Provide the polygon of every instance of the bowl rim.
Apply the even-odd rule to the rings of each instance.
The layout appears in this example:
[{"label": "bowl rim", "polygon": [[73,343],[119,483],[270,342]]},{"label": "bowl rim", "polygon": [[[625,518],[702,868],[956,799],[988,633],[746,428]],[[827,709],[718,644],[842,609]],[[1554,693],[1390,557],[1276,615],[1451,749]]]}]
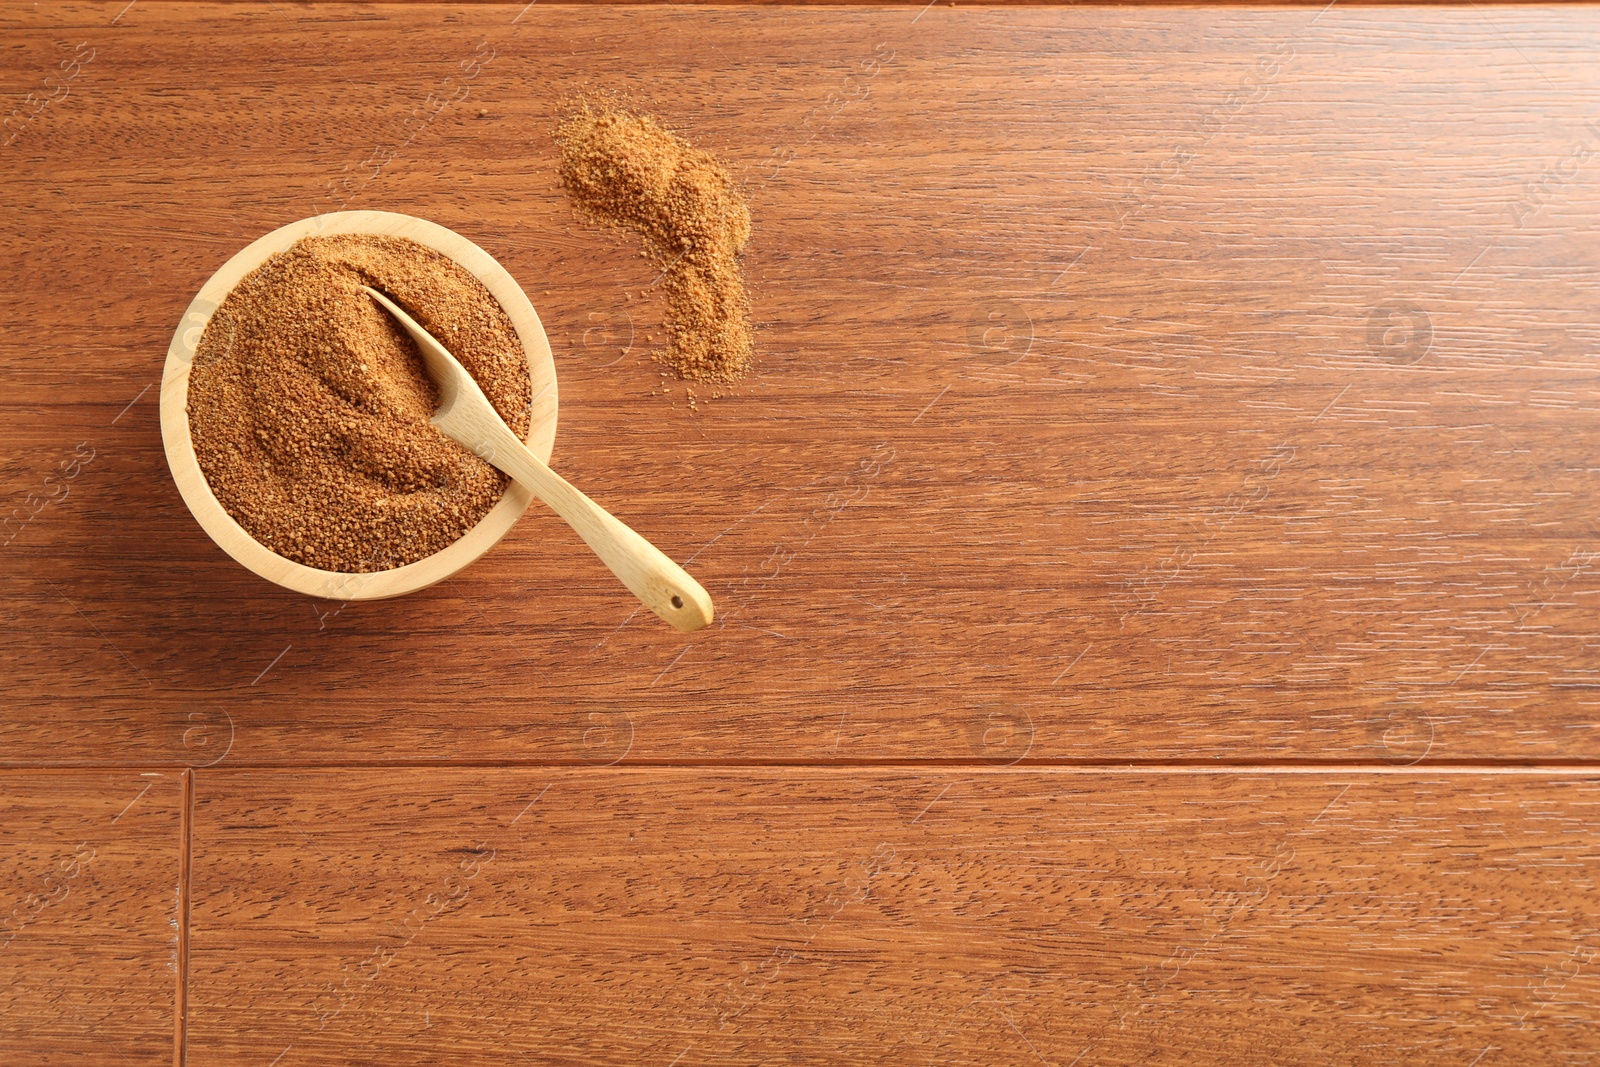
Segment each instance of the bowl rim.
[{"label": "bowl rim", "polygon": [[217,307],[246,275],[306,235],[361,234],[406,237],[447,256],[481,281],[506,311],[523,346],[533,389],[527,445],[542,460],[548,463],[555,437],[558,403],[553,357],[544,328],[527,296],[509,272],[477,244],[443,226],[414,216],[386,211],[337,211],[298,220],[267,233],[236,253],[206,281],[182,315],[169,346],[161,382],[160,419],[164,448],[172,476],[191,514],[219,548],[250,571],[278,585],[306,595],[339,600],[368,600],[399,596],[442,581],[480,558],[512,529],[533,498],[525,487],[512,482],[495,506],[468,532],[441,551],[395,569],[362,573],[335,572],[309,567],[280,555],[256,540],[223,508],[207,482],[195,456],[187,409],[188,384],[195,350]]}]

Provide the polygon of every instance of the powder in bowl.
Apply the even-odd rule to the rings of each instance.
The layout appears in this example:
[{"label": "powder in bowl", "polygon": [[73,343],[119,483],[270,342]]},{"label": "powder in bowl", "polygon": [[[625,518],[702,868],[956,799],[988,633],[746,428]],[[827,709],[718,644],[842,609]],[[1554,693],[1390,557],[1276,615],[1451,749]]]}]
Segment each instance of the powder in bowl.
[{"label": "powder in bowl", "polygon": [[479,280],[448,257],[407,238],[351,234],[306,237],[246,275],[216,309],[197,346],[188,389],[189,424],[197,461],[217,501],[254,539],[278,554],[310,567],[350,574],[391,569],[431,556],[460,538],[495,506],[508,484],[505,476],[430,424],[438,396],[415,344],[392,317],[360,289],[363,284],[387,293],[457,357],[519,437],[527,436],[532,398],[526,355],[509,316]]}]

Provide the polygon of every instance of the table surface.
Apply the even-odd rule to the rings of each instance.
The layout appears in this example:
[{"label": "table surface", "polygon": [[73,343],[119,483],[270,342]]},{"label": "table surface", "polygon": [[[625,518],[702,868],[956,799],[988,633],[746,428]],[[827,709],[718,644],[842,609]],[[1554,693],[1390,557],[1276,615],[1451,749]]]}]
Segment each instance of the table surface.
[{"label": "table surface", "polygon": [[[0,327],[0,541],[0,1062],[97,1064],[748,1063],[1578,1063],[1599,1060],[1600,504],[1600,10],[1587,6],[923,7],[183,4],[0,6]],[[680,636],[637,609],[567,529],[536,505],[503,544],[451,581],[394,601],[339,604],[279,591],[224,557],[189,516],[164,467],[156,389],[168,341],[193,293],[234,251],[284,222],[344,207],[398,210],[446,224],[492,252],[528,290],[555,348],[562,409],[553,464],[693,571],[720,606],[712,629]],[[728,162],[756,220],[745,262],[759,326],[755,374],[718,394],[664,379],[648,353],[663,305],[634,241],[577,219],[558,186],[551,129],[568,101],[594,90],[622,92]]]}]

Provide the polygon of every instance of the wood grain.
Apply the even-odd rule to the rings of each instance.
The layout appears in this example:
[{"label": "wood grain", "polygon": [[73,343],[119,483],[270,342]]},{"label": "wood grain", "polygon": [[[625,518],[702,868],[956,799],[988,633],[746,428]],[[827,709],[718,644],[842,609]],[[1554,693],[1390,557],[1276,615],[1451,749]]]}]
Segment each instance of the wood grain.
[{"label": "wood grain", "polygon": [[[234,733],[229,759],[242,762],[734,760],[1525,760],[1594,759],[1599,297],[1594,251],[1600,16],[1593,8],[1017,10],[596,9],[406,8],[163,5],[141,1],[114,21],[115,5],[7,9],[4,94],[28,93],[82,41],[93,60],[5,149],[0,192],[9,206],[0,464],[15,522],[0,588],[14,707],[0,726],[0,759],[11,764],[206,762],[181,746],[193,714]],[[178,314],[218,262],[270,227],[335,206],[390,208],[439,220],[488,248],[524,283],[552,333],[563,405],[553,463],[699,577],[724,611],[718,627],[687,641],[630,614],[599,567],[552,516],[535,515],[459,579],[389,604],[343,607],[274,591],[221,556],[184,512],[162,467],[150,385]],[[731,163],[748,187],[757,228],[747,263],[762,324],[757,374],[730,395],[688,402],[646,356],[659,309],[633,245],[577,221],[559,191],[549,131],[562,97],[586,88],[626,89]],[[43,479],[78,450],[93,455],[56,505]],[[594,715],[632,743],[592,751]],[[982,745],[996,714],[1027,744]]]},{"label": "wood grain", "polygon": [[79,1064],[171,1064],[173,1052],[175,998],[178,992],[181,856],[184,786],[180,775],[135,771],[60,773],[12,771],[0,775],[0,1062],[8,1065]]},{"label": "wood grain", "polygon": [[197,772],[188,1063],[295,1066],[524,1059],[549,1064],[1004,1063],[1467,1064],[1579,1063],[1598,1052],[1595,899],[1600,854],[1592,829],[1600,782],[1593,774],[1388,772],[1210,773],[994,769],[983,771],[492,770]]},{"label": "wood grain", "polygon": [[[1385,8],[1350,4],[1050,8],[197,3],[0,5],[0,674],[0,1063],[375,1064],[511,1061],[559,1063],[1536,1064],[1600,1059],[1597,893],[1600,503],[1599,7],[1555,4]],[[206,540],[167,475],[155,409],[162,357],[184,307],[220,263],[277,225],[343,207],[403,211],[457,229],[517,276],[550,332],[563,404],[552,464],[695,573],[719,604],[718,625],[686,638],[628,612],[610,578],[553,516],[531,512],[496,550],[446,584],[389,602],[307,600],[255,579]],[[624,92],[730,163],[750,197],[756,233],[746,262],[760,325],[757,373],[724,396],[691,395],[648,358],[662,306],[633,244],[576,220],[557,186],[551,126],[574,93]]]}]

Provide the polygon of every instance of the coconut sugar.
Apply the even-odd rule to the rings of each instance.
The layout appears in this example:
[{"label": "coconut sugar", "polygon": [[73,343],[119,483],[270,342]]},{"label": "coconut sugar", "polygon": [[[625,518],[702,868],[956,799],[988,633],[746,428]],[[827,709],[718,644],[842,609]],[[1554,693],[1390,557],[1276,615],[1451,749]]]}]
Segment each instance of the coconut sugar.
[{"label": "coconut sugar", "polygon": [[190,430],[200,468],[221,505],[256,540],[280,555],[317,569],[353,573],[390,569],[422,559],[457,541],[492,509],[508,486],[505,476],[429,423],[439,398],[415,344],[392,317],[359,287],[367,285],[386,293],[457,357],[519,437],[527,436],[532,391],[525,354],[510,318],[482,283],[448,257],[409,239],[368,235],[308,236],[245,276],[216,309],[197,347],[187,395]]},{"label": "coconut sugar", "polygon": [[656,356],[683,379],[727,384],[741,377],[750,365],[753,349],[749,301],[738,260],[752,230],[749,209],[726,170],[715,158],[665,129],[651,116],[585,104],[557,127],[556,138],[562,152],[561,181],[578,208],[601,223],[630,228],[642,236],[645,255],[661,273],[666,299],[667,346]]}]

